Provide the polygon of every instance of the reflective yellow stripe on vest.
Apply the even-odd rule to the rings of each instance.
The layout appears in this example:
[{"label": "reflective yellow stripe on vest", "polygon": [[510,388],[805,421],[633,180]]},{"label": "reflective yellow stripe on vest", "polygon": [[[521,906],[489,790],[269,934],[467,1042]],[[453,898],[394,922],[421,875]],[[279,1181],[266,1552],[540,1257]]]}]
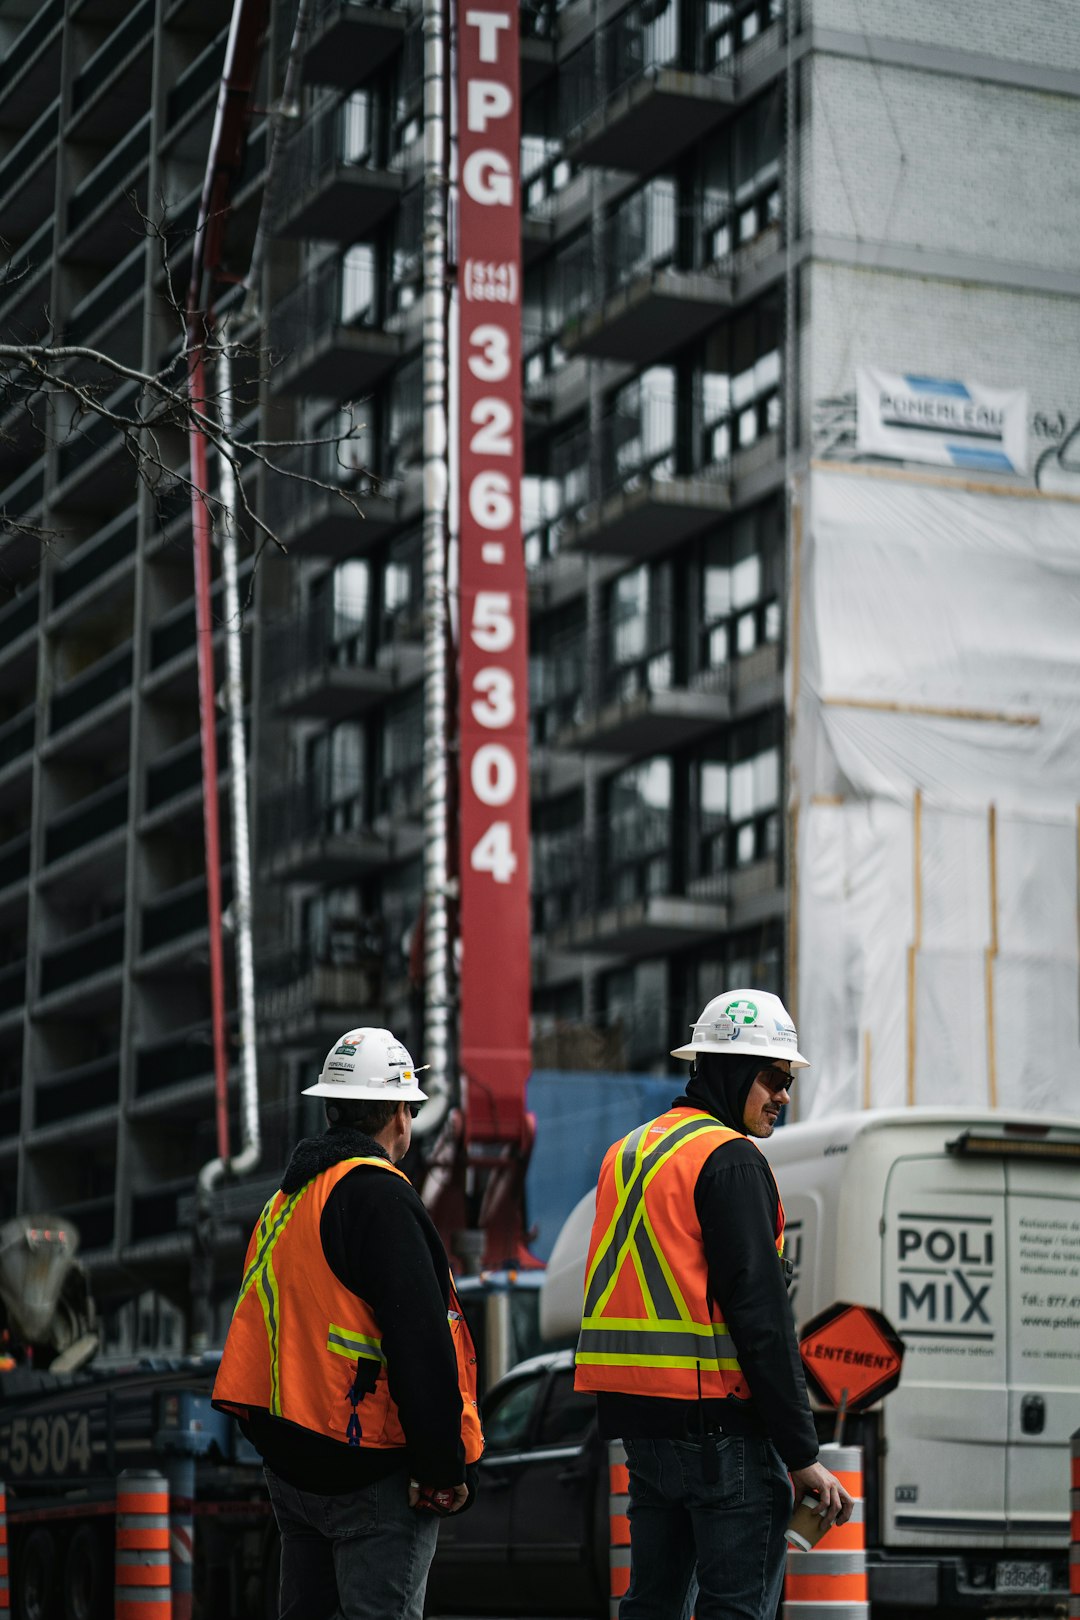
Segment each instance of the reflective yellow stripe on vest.
[{"label": "reflective yellow stripe on vest", "polygon": [[276,1194],[266,1204],[259,1225],[259,1244],[254,1258],[243,1280],[234,1315],[252,1288],[256,1288],[261,1305],[269,1346],[270,1398],[269,1411],[276,1416],[281,1416],[279,1365],[280,1349],[279,1333],[280,1319],[280,1299],[276,1277],[273,1268],[273,1252],[299,1201],[311,1183],[288,1197],[272,1220],[271,1213]]},{"label": "reflective yellow stripe on vest", "polygon": [[[679,1289],[649,1220],[644,1194],[651,1181],[678,1148],[696,1136],[720,1129],[714,1120],[699,1117],[678,1122],[649,1143],[650,1121],[628,1135],[613,1167],[617,1201],[608,1229],[597,1247],[586,1282],[584,1311],[577,1360],[580,1364],[652,1366],[707,1371],[741,1371],[725,1324],[696,1322]],[[602,1314],[625,1264],[634,1266],[646,1312],[644,1319],[611,1317]]]},{"label": "reflective yellow stripe on vest", "polygon": [[360,1334],[330,1322],[326,1348],[330,1351],[353,1360],[360,1358],[382,1363],[386,1360],[382,1347],[382,1341],[379,1337]]}]

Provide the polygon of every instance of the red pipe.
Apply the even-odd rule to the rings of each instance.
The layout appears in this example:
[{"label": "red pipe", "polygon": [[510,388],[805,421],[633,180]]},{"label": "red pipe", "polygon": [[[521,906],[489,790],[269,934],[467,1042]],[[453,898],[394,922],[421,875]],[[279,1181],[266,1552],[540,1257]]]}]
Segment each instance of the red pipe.
[{"label": "red pipe", "polygon": [[[189,434],[191,465],[198,679],[203,773],[204,836],[206,861],[217,1155],[225,1163],[230,1156],[227,1085],[228,1073],[225,1026],[225,1004],[220,835],[214,655],[211,604],[210,516],[207,505],[208,473],[207,437],[193,425]],[[193,344],[190,355],[189,390],[195,408],[205,410],[202,342]]]}]

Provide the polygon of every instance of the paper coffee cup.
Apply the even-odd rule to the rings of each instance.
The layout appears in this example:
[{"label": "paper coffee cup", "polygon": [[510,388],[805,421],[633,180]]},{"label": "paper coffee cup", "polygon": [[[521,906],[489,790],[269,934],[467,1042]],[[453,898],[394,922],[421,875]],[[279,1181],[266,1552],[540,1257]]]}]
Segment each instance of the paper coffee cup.
[{"label": "paper coffee cup", "polygon": [[815,1496],[807,1495],[802,1498],[796,1506],[785,1534],[786,1541],[791,1546],[802,1551],[810,1551],[815,1547],[825,1533],[825,1523],[819,1500]]}]

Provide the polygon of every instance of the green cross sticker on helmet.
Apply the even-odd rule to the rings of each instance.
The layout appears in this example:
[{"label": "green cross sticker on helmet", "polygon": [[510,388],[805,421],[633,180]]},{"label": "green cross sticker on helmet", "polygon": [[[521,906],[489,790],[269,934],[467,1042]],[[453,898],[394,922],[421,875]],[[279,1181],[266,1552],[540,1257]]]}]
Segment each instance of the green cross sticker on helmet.
[{"label": "green cross sticker on helmet", "polygon": [[756,988],[727,990],[710,999],[693,1025],[690,1041],[672,1051],[672,1057],[693,1062],[702,1053],[735,1056],[754,1056],[787,1062],[793,1070],[808,1066],[808,1060],[799,1052],[797,1032],[784,1004],[774,993]]},{"label": "green cross sticker on helmet", "polygon": [[759,1010],[754,1002],[745,1000],[731,1001],[724,1010],[727,1016],[737,1023],[750,1026],[756,1022]]}]

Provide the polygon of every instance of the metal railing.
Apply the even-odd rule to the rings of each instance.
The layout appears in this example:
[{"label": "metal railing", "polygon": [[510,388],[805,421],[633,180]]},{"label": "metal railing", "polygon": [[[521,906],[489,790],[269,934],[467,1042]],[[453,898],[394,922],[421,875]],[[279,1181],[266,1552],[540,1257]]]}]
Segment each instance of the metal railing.
[{"label": "metal railing", "polygon": [[88,670],[64,686],[50,698],[48,733],[52,735],[85,716],[110,699],[130,688],[133,668],[133,648],[130,640],[98,661]]},{"label": "metal railing", "polygon": [[332,771],[322,768],[306,778],[288,783],[259,802],[259,848],[271,855],[295,845],[322,841],[368,830],[364,807],[364,782],[359,772],[342,768]]},{"label": "metal railing", "polygon": [[88,60],[74,79],[72,86],[72,111],[77,112],[106,81],[117,68],[125,57],[141,40],[143,35],[151,36],[155,9],[155,0],[142,0],[127,15]]},{"label": "metal railing", "polygon": [[[728,74],[731,70],[727,63],[712,65],[705,60],[705,30],[698,25],[683,30],[680,25],[681,0],[666,0],[666,4],[657,4],[657,0],[637,0],[601,29],[598,45],[592,40],[568,59],[560,75],[559,96],[560,128],[571,136],[617,94],[664,67]],[[596,75],[597,47],[599,51],[600,72]]]},{"label": "metal railing", "polygon": [[334,259],[322,266],[274,306],[269,320],[269,345],[273,358],[279,360],[309,347],[340,327],[369,328],[379,325],[378,286],[374,268],[364,264],[346,264]]},{"label": "metal railing", "polygon": [[577,237],[556,258],[556,290],[563,321],[576,321],[592,311],[597,303],[644,277],[668,269],[687,272],[702,271],[719,276],[732,272],[732,254],[714,251],[714,235],[728,215],[728,203],[714,195],[688,202],[679,201],[674,181],[663,179],[650,182],[615,205],[604,217],[602,250],[597,255],[591,235]]},{"label": "metal railing", "polygon": [[536,689],[537,702],[542,706],[549,691],[557,703],[558,690],[577,691],[565,723],[574,723],[603,706],[630,701],[645,692],[660,693],[674,689],[721,693],[727,690],[730,677],[727,665],[709,667],[687,639],[685,619],[668,607],[651,607],[641,612],[611,610],[598,618],[590,634],[584,624],[553,638],[549,651],[541,657]]},{"label": "metal railing", "polygon": [[263,960],[258,964],[259,1016],[262,1021],[282,1022],[308,1019],[319,1010],[340,1010],[344,1015],[359,1008],[375,1006],[379,998],[382,960],[380,953],[358,949],[350,959],[343,959],[340,952],[328,953],[306,945]]},{"label": "metal railing", "polygon": [[[372,468],[350,464],[350,457],[361,453],[360,441],[353,443],[319,443],[297,446],[272,458],[279,473],[271,483],[272,523],[284,534],[318,507],[328,503],[344,518],[357,513],[351,504],[354,500],[361,514],[367,499],[394,499],[401,494],[401,480],[380,477]],[[385,455],[380,452],[375,459],[375,466],[385,465]],[[360,526],[364,519],[357,514],[356,521]],[[358,540],[363,538],[362,529],[358,529]]]},{"label": "metal railing", "polygon": [[328,594],[313,600],[304,612],[267,633],[264,664],[267,690],[272,693],[292,685],[301,677],[310,678],[342,667],[366,667],[371,665],[371,621],[369,617],[343,611]]},{"label": "metal railing", "polygon": [[679,859],[675,846],[673,817],[667,812],[641,809],[610,814],[595,837],[585,837],[576,829],[533,836],[533,892],[539,902],[557,896],[562,914],[560,923],[594,916],[598,910],[640,902],[655,896],[689,897],[721,904],[729,895],[728,872],[698,872],[698,852]]},{"label": "metal railing", "polygon": [[285,151],[274,213],[274,228],[280,230],[303,196],[322,187],[340,169],[383,171],[401,171],[405,166],[403,153],[389,153],[385,140],[386,124],[381,97],[361,93],[360,97],[344,101],[313,115],[289,141]]},{"label": "metal railing", "polygon": [[88,796],[76,805],[54,817],[45,827],[44,863],[48,865],[125,824],[127,819],[128,797],[128,783],[126,777]]}]

